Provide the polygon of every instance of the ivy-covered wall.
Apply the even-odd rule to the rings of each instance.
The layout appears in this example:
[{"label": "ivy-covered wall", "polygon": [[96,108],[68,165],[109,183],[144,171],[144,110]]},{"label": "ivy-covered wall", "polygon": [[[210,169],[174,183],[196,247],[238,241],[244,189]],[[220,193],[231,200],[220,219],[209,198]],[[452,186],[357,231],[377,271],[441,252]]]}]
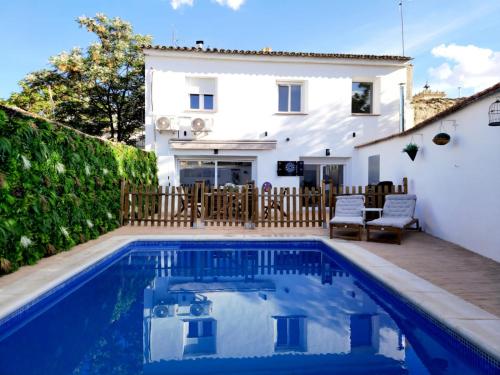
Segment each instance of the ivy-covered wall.
[{"label": "ivy-covered wall", "polygon": [[98,236],[119,226],[120,190],[120,180],[124,178],[134,184],[157,184],[156,155],[129,146],[108,142],[82,134],[72,129],[34,117],[8,107],[0,106],[0,274],[14,270],[22,265],[35,263],[40,258],[51,255]]}]

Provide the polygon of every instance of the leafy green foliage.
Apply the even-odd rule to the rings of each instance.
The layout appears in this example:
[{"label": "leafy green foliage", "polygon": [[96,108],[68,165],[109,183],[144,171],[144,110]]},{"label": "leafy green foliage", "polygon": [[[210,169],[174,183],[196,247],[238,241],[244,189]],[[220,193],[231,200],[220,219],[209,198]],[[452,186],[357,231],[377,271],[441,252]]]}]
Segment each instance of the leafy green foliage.
[{"label": "leafy green foliage", "polygon": [[25,264],[32,264],[42,257],[64,250],[93,238],[119,226],[120,179],[125,179],[135,184],[157,184],[155,155],[126,145],[103,141],[41,119],[29,117],[6,107],[0,106],[0,272],[6,272]]},{"label": "leafy green foliage", "polygon": [[152,38],[146,35],[134,34],[131,25],[119,18],[109,18],[101,13],[93,17],[80,16],[77,20],[79,26],[94,34],[98,40],[85,49],[74,48],[69,52],[63,52],[50,59],[51,68],[37,71],[26,76],[20,83],[22,92],[13,94],[8,100],[9,104],[60,122],[93,135],[100,135],[108,134],[114,140],[133,143],[133,135],[143,126],[144,100],[144,59],[141,48],[142,44],[151,44]]},{"label": "leafy green foliage", "polygon": [[419,149],[418,145],[412,142],[411,142],[405,146],[402,151],[403,152],[417,152]]}]

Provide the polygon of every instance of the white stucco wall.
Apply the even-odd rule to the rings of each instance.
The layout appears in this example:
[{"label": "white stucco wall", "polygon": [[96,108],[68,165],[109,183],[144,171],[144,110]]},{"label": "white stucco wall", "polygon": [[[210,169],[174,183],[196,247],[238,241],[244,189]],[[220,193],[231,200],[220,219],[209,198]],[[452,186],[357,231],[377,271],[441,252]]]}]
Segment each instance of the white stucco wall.
[{"label": "white stucco wall", "polygon": [[[277,149],[272,151],[231,151],[219,150],[219,156],[233,156],[252,157],[256,158],[254,179],[259,184],[269,180],[276,186],[298,186],[299,177],[276,177],[277,160],[298,160],[302,157],[324,157],[326,148],[331,149],[331,158],[351,158],[354,145],[397,132],[399,128],[399,84],[407,81],[406,65],[400,62],[359,60],[321,59],[290,57],[244,56],[173,52],[146,50],[146,149],[155,150],[159,158],[159,176],[161,184],[179,184],[175,161],[176,157],[201,155],[214,156],[212,150],[172,151],[168,144],[171,134],[154,132],[154,116],[166,115],[196,118],[200,117],[213,119],[213,131],[201,139],[226,140],[277,140]],[[201,113],[188,110],[188,93],[185,77],[208,77],[216,79],[215,105],[216,109],[213,113]],[[283,115],[278,113],[278,81],[302,82],[304,86],[303,97],[304,114]],[[374,110],[376,115],[351,115],[351,84],[353,80],[370,80],[374,82]],[[345,180],[349,181],[350,175],[345,175]]]},{"label": "white stucco wall", "polygon": [[[500,184],[500,127],[488,127],[488,110],[495,97],[489,96],[448,116],[443,120],[456,120],[456,127],[447,121],[443,122],[445,131],[452,137],[449,145],[439,146],[434,144],[431,139],[439,132],[440,122],[434,123],[405,136],[393,138],[383,142],[357,149],[353,158],[353,179],[356,184],[366,184],[368,177],[368,156],[380,154],[380,179],[398,181],[405,177],[409,178],[409,191],[417,195],[417,215],[425,231],[431,234],[462,246],[487,257],[500,261],[500,196],[498,192]],[[401,150],[413,139],[421,147],[413,163]]]}]

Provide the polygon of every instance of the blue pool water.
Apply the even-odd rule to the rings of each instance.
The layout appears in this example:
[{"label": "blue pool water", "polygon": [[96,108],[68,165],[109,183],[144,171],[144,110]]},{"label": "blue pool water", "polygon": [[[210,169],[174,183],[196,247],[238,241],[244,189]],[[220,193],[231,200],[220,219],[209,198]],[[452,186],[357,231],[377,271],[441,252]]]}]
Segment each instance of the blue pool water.
[{"label": "blue pool water", "polygon": [[16,313],[0,321],[0,375],[131,374],[441,374],[499,374],[498,364],[369,277],[319,241],[170,242],[134,242],[69,280]]}]

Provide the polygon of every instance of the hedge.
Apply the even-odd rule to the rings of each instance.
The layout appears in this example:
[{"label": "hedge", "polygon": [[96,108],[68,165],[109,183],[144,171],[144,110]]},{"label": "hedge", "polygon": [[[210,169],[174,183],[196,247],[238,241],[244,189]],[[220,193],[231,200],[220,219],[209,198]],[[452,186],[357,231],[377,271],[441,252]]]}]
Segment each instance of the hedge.
[{"label": "hedge", "polygon": [[41,258],[61,251],[94,238],[119,226],[120,190],[120,179],[126,179],[134,184],[157,184],[156,154],[145,152],[136,148],[99,139],[10,107],[0,106],[0,273],[10,272],[22,265],[34,263]]}]

